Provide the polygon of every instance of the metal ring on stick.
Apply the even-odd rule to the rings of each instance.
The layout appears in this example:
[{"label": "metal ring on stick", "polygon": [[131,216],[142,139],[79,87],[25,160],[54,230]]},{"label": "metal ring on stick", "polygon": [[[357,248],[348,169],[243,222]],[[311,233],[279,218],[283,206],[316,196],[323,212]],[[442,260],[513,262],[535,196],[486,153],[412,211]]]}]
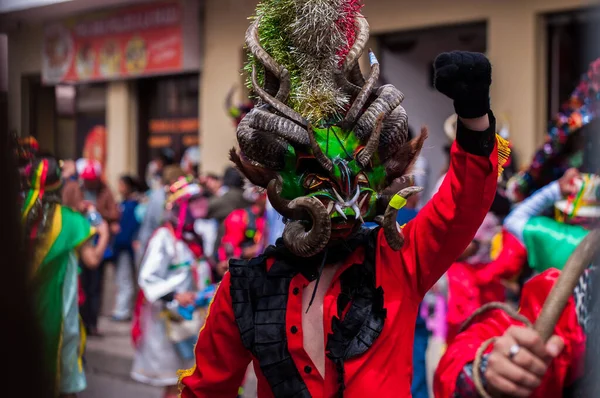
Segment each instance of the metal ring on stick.
[{"label": "metal ring on stick", "polygon": [[[595,229],[588,233],[571,255],[564,266],[558,279],[555,283],[546,299],[539,316],[533,327],[545,343],[553,335],[555,327],[563,312],[582,274],[600,252],[600,229]],[[483,388],[483,376],[480,372],[480,365],[484,354],[487,349],[497,338],[493,337],[483,343],[477,351],[473,367],[474,383],[479,394],[484,398],[491,398],[491,395]],[[501,303],[490,303],[476,312],[480,314],[490,309],[503,309]],[[519,320],[512,311],[505,311],[510,316]],[[526,326],[531,327],[530,322],[524,322]]]}]

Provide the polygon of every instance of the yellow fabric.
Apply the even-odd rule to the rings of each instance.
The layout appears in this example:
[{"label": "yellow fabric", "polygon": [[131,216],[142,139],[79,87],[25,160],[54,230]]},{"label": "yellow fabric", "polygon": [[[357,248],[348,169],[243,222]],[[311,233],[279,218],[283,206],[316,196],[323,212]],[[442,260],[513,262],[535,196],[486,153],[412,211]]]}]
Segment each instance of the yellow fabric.
[{"label": "yellow fabric", "polygon": [[503,167],[509,159],[511,152],[510,145],[509,141],[506,140],[500,136],[501,135],[496,134],[497,145],[498,155],[498,175],[500,176],[504,170]]},{"label": "yellow fabric", "polygon": [[491,242],[490,257],[492,261],[495,261],[498,257],[502,250],[503,244],[503,236],[502,232],[499,232],[493,237]]},{"label": "yellow fabric", "polygon": [[79,317],[80,329],[80,343],[78,359],[78,363],[79,371],[83,373],[83,358],[85,350],[87,337],[84,324],[82,319],[80,315]]},{"label": "yellow fabric", "polygon": [[54,207],[53,217],[50,229],[40,244],[36,249],[34,253],[33,258],[32,276],[35,275],[40,265],[44,259],[48,254],[52,246],[57,239],[62,229],[62,213],[61,209],[59,205]]},{"label": "yellow fabric", "polygon": [[389,204],[391,207],[397,210],[398,210],[405,206],[407,202],[407,200],[403,197],[396,194],[397,195],[394,195]]}]

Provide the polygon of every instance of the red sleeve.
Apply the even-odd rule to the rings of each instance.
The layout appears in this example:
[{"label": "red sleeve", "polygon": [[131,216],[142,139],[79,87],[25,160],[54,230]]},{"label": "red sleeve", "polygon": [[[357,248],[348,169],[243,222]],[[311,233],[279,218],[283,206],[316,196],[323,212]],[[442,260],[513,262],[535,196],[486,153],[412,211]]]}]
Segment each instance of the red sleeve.
[{"label": "red sleeve", "polygon": [[472,240],[490,208],[495,195],[498,175],[497,147],[494,149],[489,157],[471,154],[465,151],[455,142],[451,150],[450,168],[438,192],[417,215],[415,219],[409,222],[404,228],[405,244],[401,253],[409,273],[415,277],[415,285],[422,297],[428,291],[460,255]]},{"label": "red sleeve", "polygon": [[[452,342],[448,347],[441,360],[435,373],[434,384],[435,397],[447,398],[451,397],[455,391],[457,378],[465,366],[474,361],[476,352],[482,343],[492,337],[500,336],[512,325],[523,325],[519,322],[514,320],[501,311],[496,310],[483,314]],[[561,355],[551,364],[542,384],[534,393],[534,397],[547,397],[556,396],[555,391],[563,391],[564,387],[569,385],[581,375],[581,370],[577,365],[583,360],[585,349],[585,337],[583,331],[578,322],[573,298],[571,298],[557,325],[555,332],[565,341],[565,348]],[[520,313],[534,322],[560,272],[556,270],[551,269],[535,277],[526,284],[523,290]]]},{"label": "red sleeve", "polygon": [[233,248],[233,258],[241,258],[242,252],[241,244],[244,242],[247,225],[247,217],[245,209],[239,209],[232,212],[224,221],[224,233],[219,250],[219,259],[222,261],[229,259],[226,253],[226,246],[229,245]]},{"label": "red sleeve", "polygon": [[251,360],[251,354],[244,348],[234,317],[230,292],[230,275],[227,271],[210,306],[204,327],[201,329],[195,349],[195,365],[192,369],[181,372],[180,381],[182,389],[181,398],[227,398],[236,397],[244,378],[247,367]]},{"label": "red sleeve", "polygon": [[515,237],[506,230],[502,230],[502,248],[498,257],[493,261],[487,264],[477,272],[477,279],[480,285],[488,284],[493,281],[502,279],[509,280],[517,276],[527,262],[527,253],[525,248],[522,243],[518,241]]}]

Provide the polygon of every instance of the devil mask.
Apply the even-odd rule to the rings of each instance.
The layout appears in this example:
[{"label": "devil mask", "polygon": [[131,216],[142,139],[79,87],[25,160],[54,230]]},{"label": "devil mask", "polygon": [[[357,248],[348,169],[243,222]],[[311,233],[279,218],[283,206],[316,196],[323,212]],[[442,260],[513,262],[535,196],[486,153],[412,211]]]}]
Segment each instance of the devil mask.
[{"label": "devil mask", "polygon": [[285,245],[298,256],[307,257],[317,254],[332,242],[346,238],[358,229],[363,222],[374,220],[382,224],[391,247],[400,249],[403,237],[396,227],[396,213],[408,196],[420,190],[413,185],[413,179],[406,174],[419,152],[427,135],[424,129],[418,138],[407,142],[407,114],[401,105],[404,95],[392,85],[378,86],[380,67],[373,53],[369,52],[370,72],[365,80],[357,64],[369,37],[369,27],[365,18],[359,14],[360,4],[355,0],[332,0],[313,3],[301,0],[269,1],[259,3],[257,15],[246,33],[246,43],[252,57],[248,65],[251,87],[259,98],[258,106],[248,113],[236,129],[240,151],[231,150],[231,157],[239,169],[253,184],[266,188],[270,202],[288,221],[283,236]]}]

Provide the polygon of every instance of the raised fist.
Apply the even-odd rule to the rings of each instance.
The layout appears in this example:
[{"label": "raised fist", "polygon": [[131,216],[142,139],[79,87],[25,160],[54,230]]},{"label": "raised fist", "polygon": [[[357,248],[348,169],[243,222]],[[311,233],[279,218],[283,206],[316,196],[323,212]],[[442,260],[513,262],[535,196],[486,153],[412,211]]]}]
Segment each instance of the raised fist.
[{"label": "raised fist", "polygon": [[476,118],[486,115],[490,108],[489,99],[489,90],[491,83],[491,65],[488,59],[482,53],[455,51],[448,53],[441,53],[436,59],[434,64],[435,70],[435,86],[437,90],[454,100],[455,111],[461,118]]}]

